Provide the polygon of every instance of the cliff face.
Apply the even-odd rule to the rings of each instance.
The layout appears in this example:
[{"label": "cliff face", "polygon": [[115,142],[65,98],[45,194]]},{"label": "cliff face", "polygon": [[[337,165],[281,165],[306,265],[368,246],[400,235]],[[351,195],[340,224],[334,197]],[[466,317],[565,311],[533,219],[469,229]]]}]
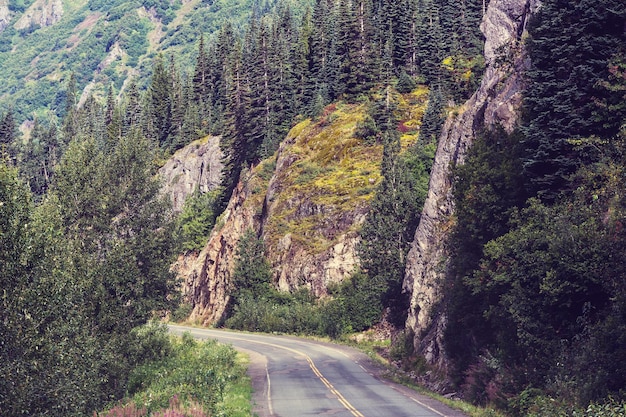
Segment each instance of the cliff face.
[{"label": "cliff face", "polygon": [[449,167],[454,163],[462,163],[477,130],[484,126],[501,125],[510,132],[519,120],[517,112],[521,105],[522,73],[527,64],[521,46],[521,40],[529,17],[539,6],[539,0],[491,0],[480,27],[486,39],[485,48],[486,71],[480,87],[464,105],[458,114],[449,116],[443,128],[431,173],[428,195],[408,258],[404,289],[410,296],[410,308],[406,326],[415,333],[414,345],[430,363],[445,369],[446,364],[442,349],[442,338],[446,323],[445,313],[436,307],[442,298],[443,285],[448,267],[445,242],[453,220],[452,215],[454,211],[449,173]]},{"label": "cliff face", "polygon": [[197,189],[203,193],[216,189],[220,185],[222,173],[222,154],[219,143],[220,137],[206,137],[191,144],[177,151],[158,172],[163,182],[163,192],[171,198],[174,212],[180,212],[187,197]]},{"label": "cliff face", "polygon": [[20,30],[39,27],[47,27],[52,25],[59,21],[63,15],[64,10],[62,0],[37,0],[29,7],[15,24],[15,29]]},{"label": "cliff face", "polygon": [[8,6],[8,0],[0,0],[0,33],[7,27],[11,19],[11,13]]},{"label": "cliff face", "polygon": [[234,191],[231,200],[213,232],[207,245],[197,256],[193,254],[185,257],[181,257],[175,267],[177,273],[182,282],[182,291],[187,302],[193,304],[193,310],[189,319],[207,325],[214,323],[222,317],[229,301],[229,288],[234,267],[238,241],[247,229],[258,229],[258,219],[255,215],[255,206],[245,203],[252,192],[243,180]]},{"label": "cliff face", "polygon": [[306,121],[294,127],[274,157],[246,171],[204,249],[196,256],[181,258],[176,266],[186,300],[194,306],[190,319],[206,325],[217,322],[222,316],[229,301],[229,287],[236,260],[236,252],[239,239],[247,229],[252,229],[264,240],[267,250],[267,257],[273,268],[275,285],[279,290],[290,291],[300,287],[307,287],[317,296],[325,295],[329,284],[341,281],[350,276],[358,264],[356,249],[359,240],[358,231],[367,213],[370,201],[380,180],[380,162],[383,146],[365,144],[353,137],[355,125],[363,116],[363,106],[346,106],[328,111],[327,115],[315,123]]}]

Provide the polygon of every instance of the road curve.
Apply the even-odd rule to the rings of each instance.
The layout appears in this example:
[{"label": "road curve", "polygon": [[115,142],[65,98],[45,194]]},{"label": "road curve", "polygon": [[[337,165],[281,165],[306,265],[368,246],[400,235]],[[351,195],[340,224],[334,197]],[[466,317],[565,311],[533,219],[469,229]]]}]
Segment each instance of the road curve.
[{"label": "road curve", "polygon": [[430,398],[421,395],[405,387],[377,378],[377,367],[373,365],[367,356],[351,348],[292,337],[242,333],[219,330],[169,325],[170,332],[177,334],[187,332],[199,339],[216,339],[250,355],[251,361],[249,372],[253,382],[254,394],[254,412],[261,417],[291,417],[314,416],[362,417],[467,417],[462,413],[452,409]]}]

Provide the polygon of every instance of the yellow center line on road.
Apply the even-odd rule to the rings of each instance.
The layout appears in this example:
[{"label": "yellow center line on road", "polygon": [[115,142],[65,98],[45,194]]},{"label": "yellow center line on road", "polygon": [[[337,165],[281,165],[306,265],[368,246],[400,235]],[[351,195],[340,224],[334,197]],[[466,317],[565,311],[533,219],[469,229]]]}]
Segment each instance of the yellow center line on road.
[{"label": "yellow center line on road", "polygon": [[[295,349],[270,343],[227,335],[220,335],[220,337],[227,339],[242,341],[264,345],[288,351],[303,357],[305,358],[313,372],[329,390],[333,394],[334,394],[342,405],[355,417],[364,417],[364,415],[355,408],[323,375],[316,366],[311,358],[306,354]],[[271,409],[271,400],[268,388],[268,399],[270,402],[270,411]],[[269,372],[267,375],[269,385]]]}]

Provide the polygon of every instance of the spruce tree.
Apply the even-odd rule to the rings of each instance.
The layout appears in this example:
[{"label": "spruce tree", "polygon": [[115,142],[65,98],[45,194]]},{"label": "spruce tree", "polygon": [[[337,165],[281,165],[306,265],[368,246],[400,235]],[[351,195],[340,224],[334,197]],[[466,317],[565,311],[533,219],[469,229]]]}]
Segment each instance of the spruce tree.
[{"label": "spruce tree", "polygon": [[10,161],[14,162],[15,154],[14,143],[17,129],[12,109],[9,109],[2,117],[0,120],[0,158],[5,161]]},{"label": "spruce tree", "polygon": [[156,60],[154,65],[152,78],[149,88],[149,110],[148,117],[150,121],[150,130],[145,133],[158,144],[161,148],[167,148],[170,144],[170,136],[172,132],[172,83],[171,76],[165,66],[161,55]]},{"label": "spruce tree", "polygon": [[382,180],[370,207],[370,211],[361,231],[361,241],[358,250],[363,271],[369,278],[368,290],[377,296],[378,308],[390,307],[392,321],[399,325],[404,323],[407,305],[407,301],[402,294],[402,285],[409,244],[412,240],[426,192],[426,186],[420,186],[429,175],[421,168],[414,170],[410,169],[406,159],[401,154],[400,133],[397,129],[397,119],[394,113],[395,107],[388,88],[385,100],[375,104],[378,109],[377,126],[380,128],[383,142],[383,157],[381,167]]},{"label": "spruce tree", "polygon": [[443,112],[444,104],[443,95],[440,88],[434,88],[429,91],[427,107],[422,119],[422,123],[420,127],[419,138],[419,143],[436,143],[438,139],[442,127],[445,120],[445,116]]},{"label": "spruce tree", "polygon": [[529,29],[530,37],[527,43],[531,66],[527,73],[528,85],[525,96],[525,159],[524,168],[529,180],[527,187],[547,201],[552,201],[561,190],[568,188],[568,178],[580,164],[592,162],[574,148],[570,140],[595,135],[604,138],[615,136],[622,122],[619,117],[607,120],[598,104],[597,98],[611,94],[601,89],[601,81],[608,78],[608,68],[611,57],[626,45],[626,34],[623,27],[626,16],[626,6],[622,1],[612,0],[571,2],[559,0],[550,0],[543,3]]},{"label": "spruce tree", "polygon": [[138,129],[141,125],[142,115],[141,97],[136,82],[132,80],[125,97],[123,124],[122,132],[125,135],[129,134],[132,130]]}]

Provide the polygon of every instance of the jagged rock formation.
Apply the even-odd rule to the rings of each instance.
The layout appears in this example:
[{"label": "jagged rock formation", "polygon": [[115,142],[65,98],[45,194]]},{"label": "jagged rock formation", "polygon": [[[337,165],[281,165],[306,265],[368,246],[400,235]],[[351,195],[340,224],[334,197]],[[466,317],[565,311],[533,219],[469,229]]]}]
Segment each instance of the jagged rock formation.
[{"label": "jagged rock formation", "polygon": [[247,229],[253,229],[266,243],[268,259],[273,267],[275,287],[287,292],[303,286],[319,297],[326,294],[329,283],[342,281],[351,275],[358,264],[356,249],[358,242],[358,230],[368,211],[369,202],[380,179],[379,168],[382,148],[378,146],[364,146],[352,137],[356,121],[362,117],[362,109],[351,108],[346,111],[334,113],[333,121],[304,122],[294,128],[278,150],[275,157],[247,171],[236,188],[225,212],[218,221],[207,245],[199,254],[181,257],[175,267],[182,282],[182,290],[185,297],[194,307],[190,320],[207,325],[220,321],[229,301],[228,291],[235,263],[238,241]]},{"label": "jagged rock formation", "polygon": [[517,112],[521,105],[522,73],[527,64],[521,46],[521,41],[529,17],[539,6],[539,0],[491,0],[480,28],[486,37],[485,48],[486,71],[480,87],[464,105],[458,114],[451,115],[444,125],[432,169],[428,195],[408,258],[404,289],[410,296],[410,307],[406,326],[413,331],[415,348],[422,352],[429,363],[438,365],[440,369],[445,369],[446,363],[442,350],[442,340],[446,322],[445,312],[437,308],[441,300],[447,266],[446,237],[453,221],[452,215],[454,210],[451,194],[449,168],[452,163],[462,163],[477,130],[484,126],[501,125],[510,132],[519,120]]},{"label": "jagged rock formation", "polygon": [[258,229],[258,221],[255,221],[255,207],[245,203],[251,192],[250,188],[245,185],[247,181],[241,181],[235,190],[226,210],[218,224],[213,231],[209,242],[197,256],[192,254],[185,257],[181,257],[175,267],[176,272],[182,280],[182,291],[185,297],[194,307],[189,319],[207,325],[217,322],[223,316],[229,301],[229,287],[234,266],[238,241],[248,228]]},{"label": "jagged rock formation", "polygon": [[8,0],[0,0],[0,33],[8,26],[12,16],[8,6]]},{"label": "jagged rock formation", "polygon": [[40,27],[47,27],[52,25],[59,21],[63,15],[64,10],[62,0],[37,0],[29,7],[15,24],[14,26],[16,30],[22,30]]},{"label": "jagged rock formation", "polygon": [[197,189],[202,193],[214,190],[220,185],[222,174],[222,154],[219,137],[204,137],[177,151],[158,172],[163,182],[163,192],[171,197],[172,205],[174,212],[180,212],[187,197]]}]

